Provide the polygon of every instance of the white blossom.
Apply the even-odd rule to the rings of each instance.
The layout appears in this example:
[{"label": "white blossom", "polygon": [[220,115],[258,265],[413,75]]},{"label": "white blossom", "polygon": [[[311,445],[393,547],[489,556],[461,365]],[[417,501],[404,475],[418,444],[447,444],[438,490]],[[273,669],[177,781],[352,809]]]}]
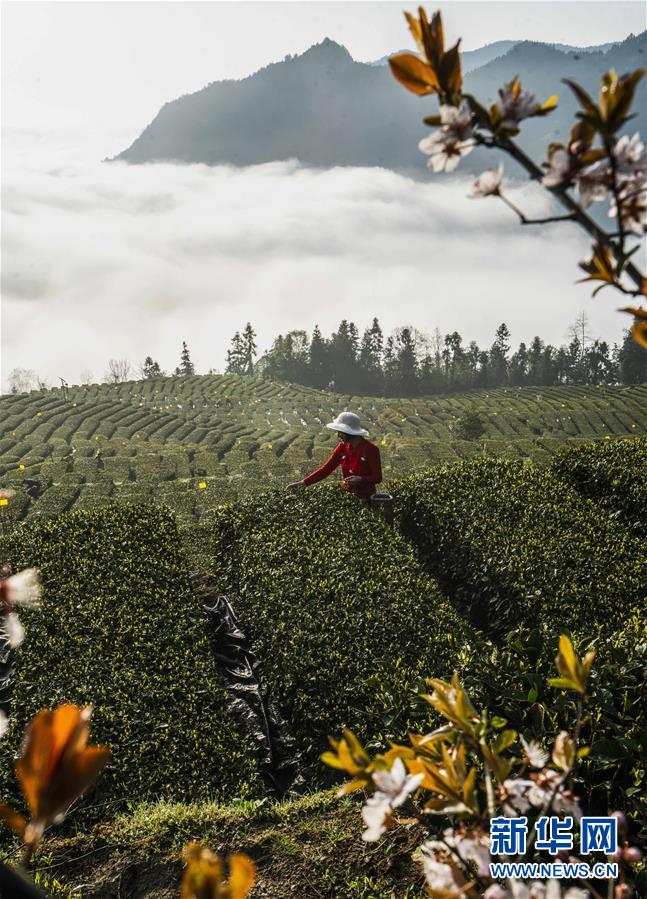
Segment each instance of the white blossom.
[{"label": "white blossom", "polygon": [[435,172],[445,171],[450,172],[456,168],[461,158],[471,152],[475,144],[473,137],[474,133],[472,122],[473,117],[467,102],[463,101],[459,107],[447,105],[441,105],[440,110],[441,128],[419,142],[419,149],[430,157],[427,164]]},{"label": "white blossom", "polygon": [[542,184],[548,188],[560,187],[570,182],[572,173],[571,164],[571,157],[567,150],[563,148],[557,148],[549,157],[547,174],[542,178]]},{"label": "white blossom", "polygon": [[362,836],[365,841],[370,842],[377,840],[385,831],[391,818],[392,810],[403,804],[411,793],[416,791],[425,774],[408,775],[402,759],[397,758],[390,771],[377,771],[373,773],[372,778],[378,789],[367,801],[362,810],[362,816],[367,827]]},{"label": "white blossom", "polygon": [[436,855],[436,844],[431,841],[421,846],[421,855],[424,874],[428,886],[437,891],[443,891],[448,895],[461,896],[461,885],[457,882],[455,869],[451,865],[437,860]]},{"label": "white blossom", "polygon": [[376,793],[367,800],[362,809],[362,817],[366,826],[366,830],[362,834],[362,839],[367,842],[375,842],[385,832],[392,817],[392,808],[384,794]]},{"label": "white blossom", "polygon": [[609,160],[604,158],[580,171],[576,177],[576,181],[580,202],[586,208],[594,201],[605,199],[609,194],[612,181],[612,174]]},{"label": "white blossom", "polygon": [[10,647],[15,648],[23,642],[24,638],[24,629],[18,617],[15,613],[11,612],[4,616],[4,627],[7,639]]},{"label": "white blossom", "polygon": [[7,715],[0,709],[0,740],[6,733],[8,728],[8,724],[9,724]]},{"label": "white blossom", "polygon": [[[560,882],[554,878],[545,882],[535,881],[529,884],[516,880],[511,881],[512,899],[589,899],[589,893],[576,887],[568,887],[562,896]],[[484,895],[488,899],[507,899],[508,895],[507,891],[503,897],[494,893],[490,896],[487,889]]]},{"label": "white blossom", "polygon": [[497,884],[493,884],[485,890],[483,895],[485,899],[509,899],[509,895],[508,891],[504,889],[501,885]]},{"label": "white blossom", "polygon": [[392,807],[397,807],[403,804],[409,795],[416,790],[424,777],[423,773],[408,776],[403,760],[397,757],[390,771],[375,771],[372,776],[373,780],[381,794],[385,795]]},{"label": "white blossom", "polygon": [[6,597],[10,606],[20,605],[31,608],[37,607],[40,603],[41,595],[41,588],[37,569],[30,568],[22,571],[4,580],[3,585],[6,592]]},{"label": "white blossom", "polygon": [[626,135],[620,138],[615,145],[613,149],[613,153],[616,163],[618,173],[621,177],[626,176],[630,177],[647,172],[647,152],[638,132],[637,132],[630,138]]},{"label": "white blossom", "polygon": [[563,813],[579,820],[582,814],[579,804],[573,795],[561,787],[556,787],[562,775],[554,770],[546,769],[534,776],[532,787],[528,790],[526,797],[529,803],[536,808],[543,809],[548,801],[551,800],[546,810],[549,814],[552,810],[555,814]]},{"label": "white blossom", "polygon": [[514,80],[499,90],[500,101],[498,105],[502,117],[501,128],[516,128],[519,122],[535,113],[539,105],[534,95],[524,91],[516,91]]},{"label": "white blossom", "polygon": [[527,761],[533,767],[538,768],[543,768],[548,760],[548,752],[543,749],[536,741],[527,742],[523,736],[520,737],[521,741]]},{"label": "white blossom", "polygon": [[528,798],[528,793],[534,786],[534,781],[518,778],[504,781],[500,788],[503,809],[506,815],[511,817],[524,814],[530,809],[531,804]]},{"label": "white blossom", "polygon": [[[624,182],[619,192],[619,196],[621,212],[621,220],[623,227],[633,232],[638,236],[642,235],[647,223],[647,184],[641,175]],[[616,198],[612,196],[608,215],[613,219],[617,216]]]},{"label": "white blossom", "polygon": [[468,196],[471,198],[480,198],[499,194],[504,168],[501,162],[496,170],[485,170],[474,182],[472,188],[472,193]]}]

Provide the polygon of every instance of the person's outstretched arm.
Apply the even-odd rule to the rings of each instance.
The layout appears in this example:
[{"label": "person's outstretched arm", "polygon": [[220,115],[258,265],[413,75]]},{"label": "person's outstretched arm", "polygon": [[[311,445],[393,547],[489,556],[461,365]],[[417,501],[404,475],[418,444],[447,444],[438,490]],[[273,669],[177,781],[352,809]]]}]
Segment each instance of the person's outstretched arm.
[{"label": "person's outstretched arm", "polygon": [[313,472],[299,481],[288,485],[288,489],[292,489],[303,486],[307,486],[322,480],[329,476],[340,464],[344,451],[344,445],[340,442],[325,463]]}]

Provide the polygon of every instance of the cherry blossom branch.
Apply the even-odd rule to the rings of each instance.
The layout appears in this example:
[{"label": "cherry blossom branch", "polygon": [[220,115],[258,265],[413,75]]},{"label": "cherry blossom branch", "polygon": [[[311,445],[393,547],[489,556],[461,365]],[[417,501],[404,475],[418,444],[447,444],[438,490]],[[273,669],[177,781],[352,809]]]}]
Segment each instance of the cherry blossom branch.
[{"label": "cherry blossom branch", "polygon": [[[626,261],[623,246],[619,246],[581,207],[568,193],[566,186],[558,187],[544,188],[550,191],[563,206],[568,209],[574,221],[581,225],[596,241],[607,248],[621,265]],[[544,174],[538,165],[510,138],[504,135],[499,135],[489,145],[503,150],[513,157],[530,175],[532,180],[542,181]],[[633,263],[627,262],[625,269],[627,274],[640,290],[643,280],[643,275]],[[618,212],[620,223],[620,206]]]},{"label": "cherry blossom branch", "polygon": [[572,213],[562,216],[553,216],[537,219],[528,219],[523,212],[511,201],[503,193],[499,191],[498,195],[503,202],[518,215],[522,225],[530,225],[569,221],[575,221],[575,217]]},{"label": "cherry blossom branch", "polygon": [[612,175],[612,192],[616,208],[616,214],[618,225],[618,238],[620,242],[620,247],[621,257],[618,261],[618,270],[617,274],[620,275],[621,261],[624,256],[626,235],[624,225],[622,219],[622,207],[618,179],[618,172],[617,161],[614,150],[615,139],[611,136],[607,136],[604,141],[606,150],[610,163]]}]

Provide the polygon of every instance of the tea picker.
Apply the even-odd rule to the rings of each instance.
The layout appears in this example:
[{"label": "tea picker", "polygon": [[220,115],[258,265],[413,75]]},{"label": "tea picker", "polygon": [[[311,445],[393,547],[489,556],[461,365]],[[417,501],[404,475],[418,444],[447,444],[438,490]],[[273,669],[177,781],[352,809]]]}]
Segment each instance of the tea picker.
[{"label": "tea picker", "polygon": [[379,446],[366,439],[369,432],[360,426],[359,416],[352,412],[346,411],[339,414],[335,420],[327,424],[327,428],[336,432],[339,442],[327,461],[316,470],[299,481],[289,484],[286,489],[293,490],[305,487],[323,480],[340,466],[342,473],[341,487],[377,509],[388,521],[392,497],[388,494],[377,494],[376,487],[382,480],[381,460]]}]

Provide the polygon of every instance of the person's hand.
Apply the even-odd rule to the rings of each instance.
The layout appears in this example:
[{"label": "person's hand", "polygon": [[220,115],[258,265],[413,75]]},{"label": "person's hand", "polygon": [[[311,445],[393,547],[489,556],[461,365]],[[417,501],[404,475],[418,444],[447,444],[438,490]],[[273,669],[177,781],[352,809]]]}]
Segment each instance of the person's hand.
[{"label": "person's hand", "polygon": [[344,479],[345,483],[350,487],[357,486],[362,483],[363,479],[359,476],[354,475],[350,475]]},{"label": "person's hand", "polygon": [[286,489],[291,491],[294,490],[302,488],[306,486],[303,481],[298,481],[289,484]]}]

